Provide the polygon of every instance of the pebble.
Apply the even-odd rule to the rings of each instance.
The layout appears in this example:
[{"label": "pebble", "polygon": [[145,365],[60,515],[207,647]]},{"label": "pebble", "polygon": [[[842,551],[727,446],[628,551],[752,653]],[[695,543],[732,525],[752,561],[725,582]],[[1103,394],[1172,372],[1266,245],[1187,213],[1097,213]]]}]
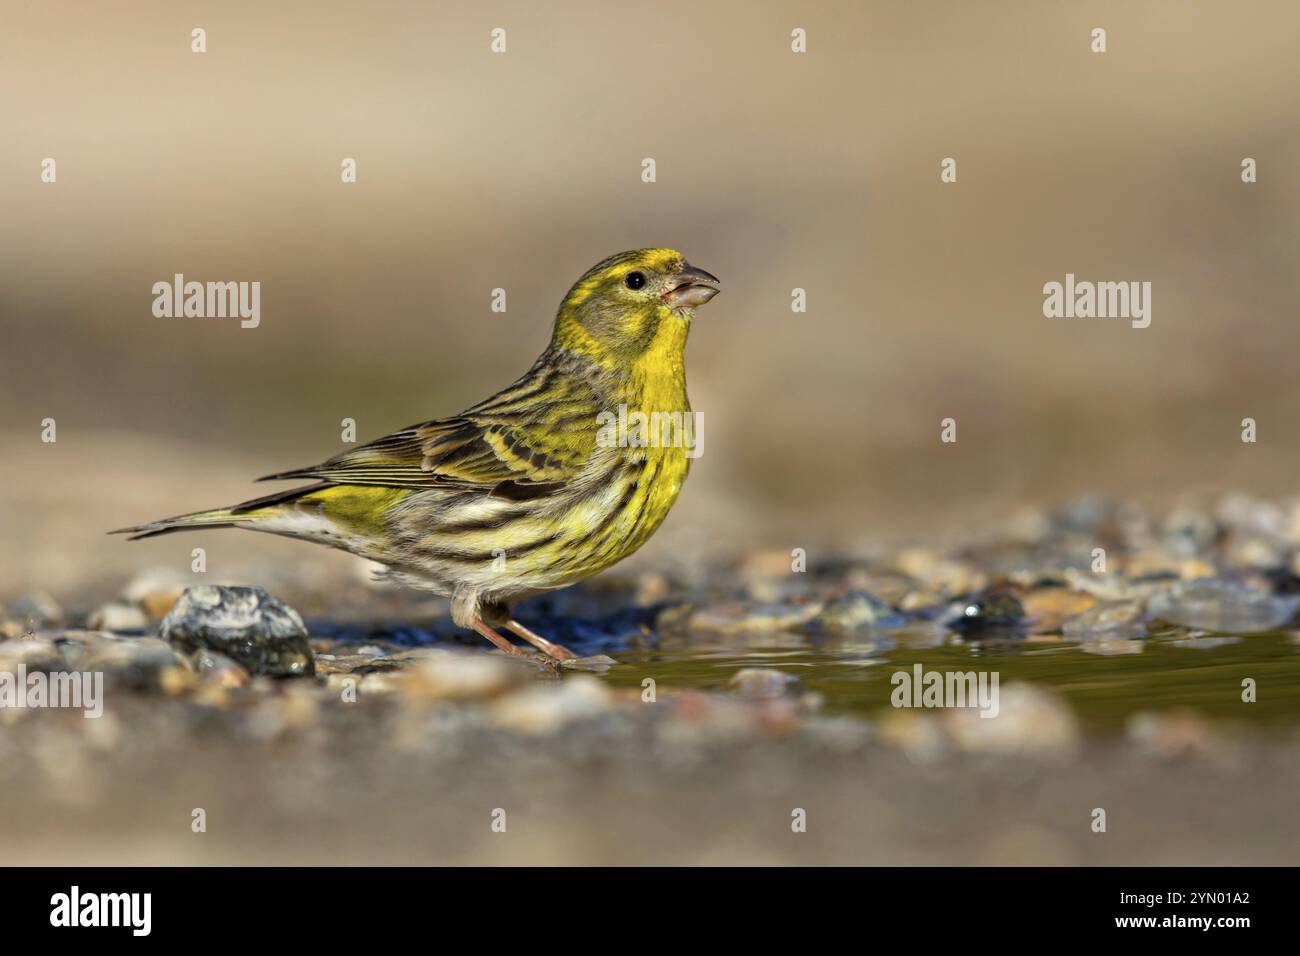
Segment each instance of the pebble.
[{"label": "pebble", "polygon": [[1079,649],[1084,653],[1100,656],[1115,656],[1139,654],[1143,653],[1146,647],[1145,641],[1137,639],[1105,638],[1097,640],[1090,640],[1080,644]]},{"label": "pebble", "polygon": [[692,631],[726,635],[765,633],[793,630],[809,623],[821,612],[823,605],[817,601],[804,604],[745,604],[738,601],[700,608],[692,613],[686,623],[687,628]]},{"label": "pebble", "polygon": [[1021,599],[1023,610],[1030,620],[1034,631],[1040,633],[1059,631],[1065,620],[1075,617],[1097,604],[1097,597],[1084,592],[1059,587],[1038,589],[1023,595]]},{"label": "pebble", "polygon": [[1218,525],[1212,517],[1199,509],[1185,507],[1176,509],[1169,514],[1161,525],[1162,542],[1165,552],[1174,557],[1194,557],[1203,553],[1214,543],[1219,531]]},{"label": "pebble", "polygon": [[1226,560],[1230,565],[1261,569],[1271,569],[1286,566],[1287,556],[1282,546],[1274,541],[1259,537],[1234,538],[1228,551]]},{"label": "pebble", "polygon": [[667,576],[656,572],[647,572],[637,579],[634,601],[637,606],[646,607],[657,605],[669,600],[672,596],[673,590],[672,585]]},{"label": "pebble", "polygon": [[1050,515],[1051,525],[1056,531],[1090,533],[1111,517],[1116,508],[1115,503],[1100,495],[1090,494],[1075,498]]},{"label": "pebble", "polygon": [[605,674],[618,663],[615,659],[603,654],[598,654],[581,657],[567,659],[560,662],[560,667],[565,670],[579,671],[596,674]]},{"label": "pebble", "polygon": [[1148,603],[1148,611],[1152,616],[1170,623],[1200,630],[1250,633],[1273,630],[1283,627],[1295,616],[1300,604],[1300,597],[1278,597],[1266,591],[1246,587],[1220,579],[1201,579],[1189,582],[1182,582],[1153,595]]},{"label": "pebble", "polygon": [[91,629],[116,632],[145,630],[149,625],[149,619],[145,611],[136,606],[118,603],[109,603],[98,608],[89,615],[88,624]]},{"label": "pebble", "polygon": [[0,643],[0,671],[14,672],[21,666],[30,671],[38,670],[47,672],[64,669],[65,659],[59,648],[53,641],[41,638],[21,638]]},{"label": "pebble", "polygon": [[415,665],[403,671],[395,678],[399,691],[413,701],[471,701],[492,698],[531,682],[537,670],[525,662],[499,655],[436,650],[423,655]]},{"label": "pebble", "polygon": [[910,577],[896,570],[854,566],[846,569],[843,577],[844,585],[852,591],[864,591],[889,604],[896,605],[909,593],[915,589],[915,584]]},{"label": "pebble", "polygon": [[56,626],[62,623],[64,617],[63,610],[55,599],[44,591],[35,591],[23,595],[16,600],[10,610],[11,615],[31,628]]},{"label": "pebble", "polygon": [[774,668],[760,668],[753,667],[739,669],[728,682],[729,689],[738,697],[745,700],[759,700],[779,698],[795,690],[798,685],[798,678]]},{"label": "pebble", "polygon": [[1008,519],[1006,529],[1008,536],[1013,540],[1025,543],[1037,543],[1047,538],[1051,531],[1051,519],[1043,510],[1033,507],[1023,507]]},{"label": "pebble", "polygon": [[373,694],[377,693],[386,694],[401,692],[402,687],[399,681],[395,680],[392,674],[380,672],[366,673],[361,677],[359,689],[362,694]]},{"label": "pebble", "polygon": [[1130,579],[1117,574],[1102,574],[1076,568],[1069,568],[1063,573],[1068,587],[1091,594],[1103,601],[1119,601],[1142,598],[1164,586],[1167,582],[1149,585],[1144,593],[1143,587]]},{"label": "pebble", "polygon": [[193,578],[171,567],[159,567],[142,572],[131,579],[123,589],[121,595],[123,601],[139,606],[152,620],[160,620],[170,611]]},{"label": "pebble", "polygon": [[1073,642],[1129,641],[1145,637],[1148,630],[1142,621],[1143,609],[1141,602],[1129,601],[1120,603],[1100,604],[1064,622],[1061,628],[1064,639]]},{"label": "pebble", "polygon": [[899,609],[904,612],[913,612],[924,611],[944,603],[948,598],[944,593],[936,589],[921,588],[909,591],[902,596],[898,603]]},{"label": "pebble", "polygon": [[226,688],[246,687],[250,679],[248,671],[232,658],[207,648],[203,648],[195,653],[193,661],[196,672],[204,683]]},{"label": "pebble", "polygon": [[552,736],[572,723],[593,719],[610,710],[612,695],[608,687],[596,678],[579,674],[557,682],[539,683],[500,698],[489,705],[489,720],[496,727],[534,736]]},{"label": "pebble", "polygon": [[1171,646],[1184,648],[1205,650],[1242,643],[1244,638],[1237,636],[1193,636],[1172,640],[1168,642]]},{"label": "pebble", "polygon": [[[1300,602],[1300,498],[1280,533],[1276,514],[1248,502],[1232,503],[1221,517],[1191,510],[1155,525],[1125,505],[1103,504],[1064,519],[1086,529],[1061,533],[1041,512],[1029,515],[1019,539],[953,551],[912,549],[892,561],[886,551],[820,559],[809,574],[792,574],[787,551],[777,549],[693,578],[674,569],[546,598],[535,612],[564,622],[560,637],[572,646],[628,649],[628,659],[665,661],[658,707],[645,702],[626,672],[617,687],[575,671],[605,672],[616,662],[600,654],[543,668],[537,655],[511,657],[450,642],[445,603],[402,605],[393,594],[371,604],[362,590],[303,592],[300,608],[323,616],[312,641],[298,614],[258,588],[183,587],[193,576],[168,570],[133,579],[122,598],[98,608],[88,618],[96,631],[51,630],[65,612],[38,593],[8,608],[43,623],[37,636],[20,620],[1,625],[0,668],[100,668],[120,687],[183,695],[180,701],[109,699],[125,708],[103,746],[151,746],[129,707],[152,708],[157,727],[188,745],[196,727],[218,721],[234,736],[331,740],[346,724],[367,747],[393,729],[407,727],[420,754],[464,752],[492,761],[563,761],[580,752],[618,754],[617,759],[688,759],[709,767],[729,755],[715,744],[749,746],[766,735],[796,735],[781,751],[803,757],[808,749],[855,755],[879,739],[922,761],[967,754],[1051,757],[1078,751],[1081,729],[1069,702],[1045,683],[1002,685],[998,717],[980,718],[976,710],[888,711],[873,722],[862,719],[855,700],[843,716],[822,718],[799,676],[841,690],[829,666],[867,677],[894,646],[942,648],[927,661],[1039,674],[1072,667],[1080,694],[1128,683],[1122,707],[1153,706],[1171,698],[1153,683],[1149,697],[1136,669],[1080,657],[1160,653],[1160,646],[1200,649],[1251,640],[1242,621],[1266,630],[1290,623]],[[1197,750],[1205,721],[1148,714],[1129,722],[1128,741],[1159,755]],[[169,641],[99,632],[139,631],[169,609],[162,631]],[[953,630],[970,639],[1026,638],[1036,645],[962,645]],[[1091,548],[1105,545],[1110,574],[1090,571]],[[374,704],[350,709],[337,703],[347,687]],[[314,672],[317,681],[278,681],[264,675]],[[19,737],[0,734],[0,765]],[[1147,641],[1149,619],[1161,637]]]},{"label": "pebble", "polygon": [[1045,757],[1072,756],[1081,742],[1081,733],[1077,718],[1062,696],[1055,692],[1033,684],[1017,682],[999,687],[997,716],[989,718],[981,717],[978,710],[953,708],[943,712],[942,719],[948,736],[959,750],[975,753]]},{"label": "pebble", "polygon": [[[915,649],[940,647],[947,643],[950,637],[948,629],[938,620],[918,620],[891,631],[891,636],[896,640],[896,644]],[[882,642],[877,646],[883,650],[890,649],[891,645]]]},{"label": "pebble", "polygon": [[747,554],[741,560],[736,573],[742,580],[749,581],[787,576],[793,573],[793,561],[791,551],[779,548],[766,548]]},{"label": "pebble", "polygon": [[1215,516],[1221,525],[1238,532],[1270,538],[1283,538],[1288,530],[1289,520],[1285,511],[1276,504],[1239,493],[1235,493],[1224,496],[1215,510]]},{"label": "pebble", "polygon": [[281,676],[314,674],[314,661],[305,626],[297,612],[260,588],[201,585],[187,589],[163,621],[160,630],[162,638],[190,655],[206,648],[228,656],[254,674]]},{"label": "pebble", "polygon": [[943,557],[929,549],[908,549],[901,552],[894,562],[899,570],[922,583],[939,590],[949,597],[981,590],[987,585],[987,576],[966,563]]},{"label": "pebble", "polygon": [[1024,622],[1024,608],[1016,596],[1009,593],[997,593],[960,605],[958,614],[948,620],[948,627],[969,640],[981,640],[1014,638],[1022,635],[1022,626]]},{"label": "pebble", "polygon": [[778,603],[788,598],[803,595],[808,589],[807,581],[809,574],[795,573],[792,566],[792,556],[789,550],[770,549],[760,551],[745,557],[736,570],[737,577],[751,599],[759,602]]},{"label": "pebble", "polygon": [[1131,715],[1126,723],[1126,734],[1142,751],[1166,759],[1213,756],[1224,747],[1224,742],[1201,715],[1188,709],[1178,709],[1166,712],[1142,711]]},{"label": "pebble", "polygon": [[319,725],[320,705],[311,683],[306,682],[286,685],[281,692],[260,696],[255,707],[249,715],[248,729],[253,737],[264,740],[272,740],[293,732],[307,731]]},{"label": "pebble", "polygon": [[1211,576],[1215,573],[1214,567],[1201,559],[1192,557],[1172,558],[1162,552],[1139,552],[1128,557],[1122,564],[1129,584],[1136,587],[1145,582],[1152,582],[1157,585],[1176,579],[1188,580],[1202,577]]},{"label": "pebble", "polygon": [[87,643],[77,662],[78,669],[88,671],[103,671],[110,686],[146,691],[161,691],[175,693],[188,688],[193,682],[193,675],[186,659],[167,643],[155,637],[121,638],[108,636]]},{"label": "pebble", "polygon": [[907,617],[897,611],[888,603],[865,591],[853,591],[829,601],[810,623],[816,629],[837,633],[850,633],[864,629],[896,627],[906,623]]},{"label": "pebble", "polygon": [[951,746],[938,717],[928,714],[921,714],[908,710],[890,710],[880,718],[877,728],[879,739],[884,743],[902,750],[910,760],[919,763],[928,763],[936,761],[946,755]]}]

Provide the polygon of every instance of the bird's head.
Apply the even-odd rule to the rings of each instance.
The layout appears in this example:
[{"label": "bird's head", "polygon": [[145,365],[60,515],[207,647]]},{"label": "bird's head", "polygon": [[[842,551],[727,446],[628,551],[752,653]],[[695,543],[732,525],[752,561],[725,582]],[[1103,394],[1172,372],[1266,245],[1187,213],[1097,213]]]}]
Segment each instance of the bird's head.
[{"label": "bird's head", "polygon": [[572,287],[559,308],[553,343],[601,362],[631,362],[649,353],[680,354],[696,307],[708,301],[721,290],[718,278],[689,264],[681,253],[671,249],[649,248],[621,253],[607,258],[586,272]]}]

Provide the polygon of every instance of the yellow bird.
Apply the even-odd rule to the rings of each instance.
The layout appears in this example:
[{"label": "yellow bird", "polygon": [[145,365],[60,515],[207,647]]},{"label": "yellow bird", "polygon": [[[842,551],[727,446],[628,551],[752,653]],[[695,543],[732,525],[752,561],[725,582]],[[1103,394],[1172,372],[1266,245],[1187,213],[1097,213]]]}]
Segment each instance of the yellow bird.
[{"label": "yellow bird", "polygon": [[[559,660],[574,653],[520,625],[508,607],[521,597],[568,586],[615,564],[641,547],[660,525],[680,493],[693,455],[683,353],[695,308],[719,293],[719,280],[670,249],[640,249],[611,256],[590,269],[573,285],[559,307],[551,342],[528,371],[512,385],[455,416],[417,424],[335,456],[319,465],[275,474],[261,480],[312,479],[315,483],[228,507],[170,518],[119,530],[141,538],[187,529],[239,527],[325,544],[385,565],[385,574],[401,583],[450,597],[453,621],[480,634],[506,653],[523,653],[495,629],[502,626]],[[688,423],[665,442],[658,422]]]}]

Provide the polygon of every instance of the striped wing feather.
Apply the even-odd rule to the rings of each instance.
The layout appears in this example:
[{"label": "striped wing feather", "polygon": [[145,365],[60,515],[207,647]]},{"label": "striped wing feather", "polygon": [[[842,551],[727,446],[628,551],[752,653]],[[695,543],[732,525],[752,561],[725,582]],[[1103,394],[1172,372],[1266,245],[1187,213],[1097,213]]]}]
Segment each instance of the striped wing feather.
[{"label": "striped wing feather", "polygon": [[413,488],[443,487],[481,491],[516,500],[554,492],[578,477],[595,450],[597,401],[594,392],[580,380],[560,375],[540,362],[515,384],[458,416],[412,426],[338,455],[317,466],[271,475],[259,480],[311,478],[339,484],[372,485]]}]

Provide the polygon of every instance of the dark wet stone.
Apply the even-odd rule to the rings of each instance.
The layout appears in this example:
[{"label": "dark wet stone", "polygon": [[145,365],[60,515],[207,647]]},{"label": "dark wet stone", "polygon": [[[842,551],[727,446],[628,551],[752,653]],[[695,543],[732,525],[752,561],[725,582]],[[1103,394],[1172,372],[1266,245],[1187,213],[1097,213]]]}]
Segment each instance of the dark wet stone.
[{"label": "dark wet stone", "polygon": [[1245,587],[1236,583],[1219,579],[1199,579],[1177,584],[1152,596],[1148,604],[1148,611],[1153,617],[1186,627],[1219,632],[1257,632],[1273,630],[1283,627],[1294,618],[1300,605],[1300,596],[1276,596],[1264,590]]},{"label": "dark wet stone", "polygon": [[1013,639],[1022,636],[1025,616],[1022,604],[1015,595],[1008,593],[993,593],[978,600],[963,604],[959,615],[948,622],[948,627],[970,640],[984,640]]},{"label": "dark wet stone", "polygon": [[251,673],[281,676],[314,674],[314,657],[307,640],[307,631],[297,612],[260,588],[205,585],[187,589],[162,622],[159,635],[179,649],[193,656],[205,649],[217,652],[237,662]]},{"label": "dark wet stone", "polygon": [[1267,571],[1266,577],[1276,593],[1280,595],[1295,595],[1300,594],[1300,577],[1291,570],[1284,567]]}]

